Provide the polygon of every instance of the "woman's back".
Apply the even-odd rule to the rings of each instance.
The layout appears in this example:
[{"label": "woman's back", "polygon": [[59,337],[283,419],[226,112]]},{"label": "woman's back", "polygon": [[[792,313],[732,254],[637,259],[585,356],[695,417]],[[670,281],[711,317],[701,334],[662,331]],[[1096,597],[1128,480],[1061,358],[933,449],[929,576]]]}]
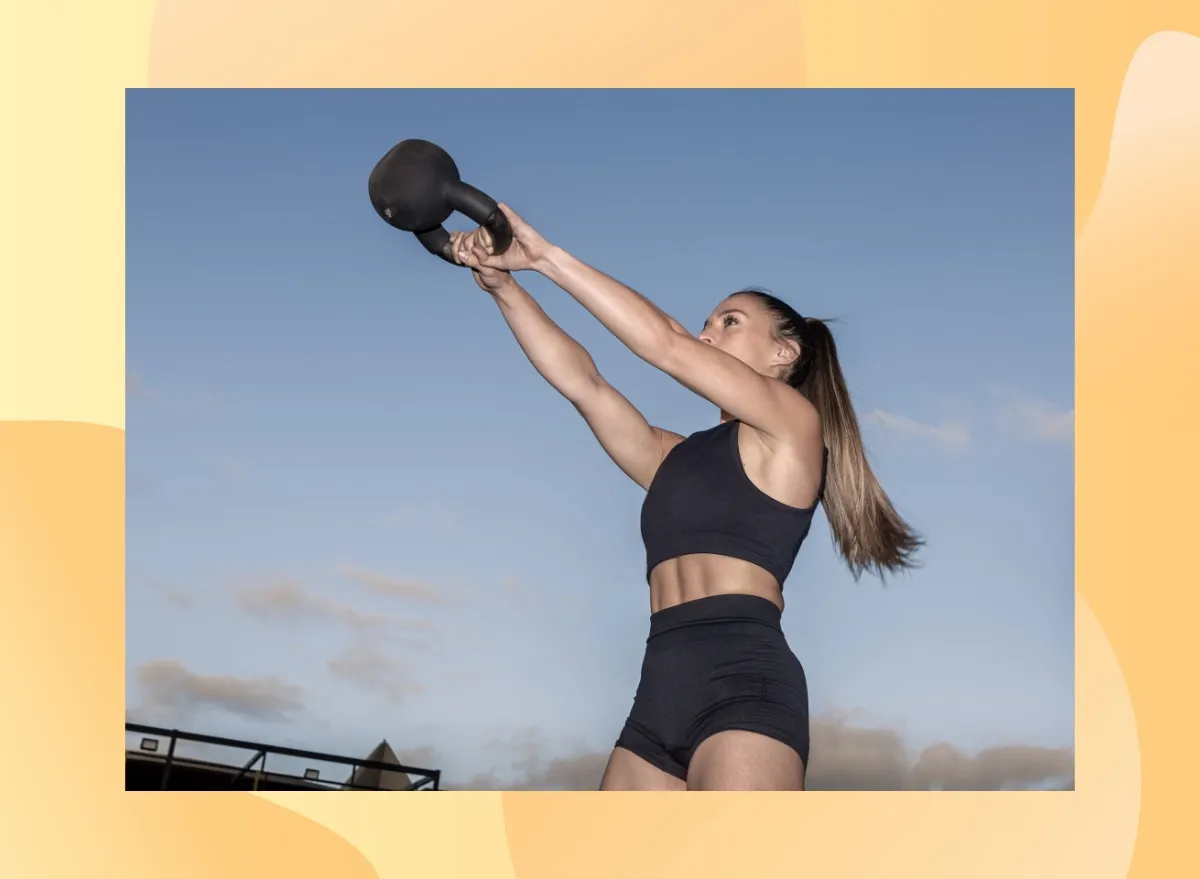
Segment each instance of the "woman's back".
[{"label": "woman's back", "polygon": [[808,532],[823,488],[827,461],[822,449],[767,448],[754,429],[732,418],[715,427],[693,434],[670,449],[660,464],[642,507],[641,528],[646,550],[652,609],[656,611],[684,601],[720,594],[741,593],[765,597],[782,609],[782,585]]}]

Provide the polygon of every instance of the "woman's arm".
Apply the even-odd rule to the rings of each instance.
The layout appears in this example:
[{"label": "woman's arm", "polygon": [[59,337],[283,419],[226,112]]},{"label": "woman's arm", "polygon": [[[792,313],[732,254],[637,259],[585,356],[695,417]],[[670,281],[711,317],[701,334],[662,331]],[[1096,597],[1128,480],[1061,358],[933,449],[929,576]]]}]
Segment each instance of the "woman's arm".
[{"label": "woman's arm", "polygon": [[637,355],[726,412],[774,439],[787,440],[812,433],[815,413],[798,392],[782,382],[759,373],[736,358],[700,341],[640,294],[551,244],[506,205],[500,205],[513,230],[513,242],[504,254],[492,254],[490,234],[483,227],[467,235],[456,233],[455,246],[459,261],[477,268],[508,271],[536,270],[568,292]]},{"label": "woman's arm", "polygon": [[574,405],[583,417],[606,452],[622,471],[644,488],[648,488],[665,453],[681,438],[677,435],[650,425],[641,413],[600,375],[590,354],[548,317],[531,295],[506,273],[500,278],[490,278],[486,290],[492,294],[504,318],[527,357],[542,377]]},{"label": "woman's arm", "polygon": [[578,259],[560,248],[551,247],[534,268],[578,301],[637,355],[657,366],[656,361],[678,335],[690,336],[676,321],[638,292]]},{"label": "woman's arm", "polygon": [[641,294],[556,247],[548,247],[532,267],[570,294],[637,355],[733,416],[775,438],[791,437],[811,430],[811,407],[804,406],[797,392],[783,382],[764,376],[734,357],[695,338]]}]

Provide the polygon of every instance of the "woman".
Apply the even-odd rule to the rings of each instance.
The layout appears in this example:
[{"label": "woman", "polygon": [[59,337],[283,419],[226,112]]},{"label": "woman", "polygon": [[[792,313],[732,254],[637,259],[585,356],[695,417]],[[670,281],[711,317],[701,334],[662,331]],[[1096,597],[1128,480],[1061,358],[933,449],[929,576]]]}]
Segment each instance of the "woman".
[{"label": "woman", "polygon": [[[634,703],[602,777],[601,790],[803,790],[808,755],[808,699],[805,673],[781,633],[782,589],[818,504],[823,502],[836,546],[855,576],[912,568],[920,539],[893,508],[868,465],[832,337],[823,321],[803,317],[768,293],[744,290],[723,300],[695,338],[645,298],[550,243],[506,206],[501,206],[513,227],[513,245],[502,255],[492,255],[486,229],[451,235],[455,261],[472,268],[477,285],[492,295],[520,345],[540,374],[578,409],[613,462],[647,491],[641,517],[652,612],[646,652]],[[588,352],[553,323],[510,274],[518,270],[537,271],[574,297],[633,352],[720,408],[719,425],[686,437],[655,426],[600,376]]]}]

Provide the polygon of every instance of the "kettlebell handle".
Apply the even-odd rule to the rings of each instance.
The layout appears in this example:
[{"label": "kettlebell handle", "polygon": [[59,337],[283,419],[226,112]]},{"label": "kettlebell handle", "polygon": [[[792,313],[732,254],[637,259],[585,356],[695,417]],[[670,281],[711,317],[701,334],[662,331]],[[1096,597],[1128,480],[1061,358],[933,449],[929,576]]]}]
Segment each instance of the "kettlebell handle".
[{"label": "kettlebell handle", "polygon": [[[444,193],[447,203],[455,210],[489,231],[492,241],[492,252],[497,255],[506,252],[512,242],[512,229],[507,217],[492,198],[469,184],[460,180],[447,183]],[[450,234],[441,224],[432,229],[415,232],[416,236],[427,251],[454,265],[459,265],[451,255]]]}]

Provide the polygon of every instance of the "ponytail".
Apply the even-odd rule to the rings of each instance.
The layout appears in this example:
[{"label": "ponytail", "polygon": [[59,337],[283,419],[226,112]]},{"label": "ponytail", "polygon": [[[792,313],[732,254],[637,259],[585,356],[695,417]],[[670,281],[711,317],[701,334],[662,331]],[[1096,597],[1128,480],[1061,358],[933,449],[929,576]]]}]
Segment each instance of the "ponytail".
[{"label": "ponytail", "polygon": [[917,567],[915,555],[924,542],[896,511],[869,465],[859,425],[841,369],[833,336],[824,320],[803,317],[788,305],[767,292],[746,289],[740,293],[757,297],[774,317],[777,336],[797,342],[801,352],[785,380],[813,404],[819,414],[829,458],[828,472],[822,501],[835,546],[856,579],[865,571],[881,576]]}]

